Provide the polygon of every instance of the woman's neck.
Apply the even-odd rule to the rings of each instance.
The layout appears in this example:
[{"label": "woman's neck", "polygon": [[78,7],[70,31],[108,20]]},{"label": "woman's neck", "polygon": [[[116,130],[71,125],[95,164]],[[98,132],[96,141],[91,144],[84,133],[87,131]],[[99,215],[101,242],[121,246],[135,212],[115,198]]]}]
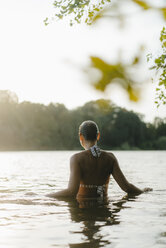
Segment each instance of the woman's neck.
[{"label": "woman's neck", "polygon": [[97,145],[97,141],[86,141],[84,144],[84,149],[86,150],[91,149],[89,148],[95,145]]}]

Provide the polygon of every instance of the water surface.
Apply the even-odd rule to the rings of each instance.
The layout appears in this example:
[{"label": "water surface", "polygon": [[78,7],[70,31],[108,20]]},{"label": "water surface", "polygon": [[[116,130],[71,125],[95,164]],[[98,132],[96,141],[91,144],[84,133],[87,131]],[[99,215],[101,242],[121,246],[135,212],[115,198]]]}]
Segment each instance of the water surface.
[{"label": "water surface", "polygon": [[114,152],[118,159],[121,167],[128,180],[140,188],[149,187],[153,187],[154,191],[133,197],[127,197],[112,178],[109,187],[109,200],[103,204],[99,203],[92,204],[83,209],[79,208],[77,201],[71,199],[67,201],[52,199],[44,196],[47,194],[66,187],[69,175],[69,158],[75,152],[71,151],[59,152],[0,152],[0,247],[7,248],[47,248],[56,247],[63,248],[67,247],[76,248],[96,248],[100,247],[117,248],[161,248],[166,247],[166,151],[118,151]]}]

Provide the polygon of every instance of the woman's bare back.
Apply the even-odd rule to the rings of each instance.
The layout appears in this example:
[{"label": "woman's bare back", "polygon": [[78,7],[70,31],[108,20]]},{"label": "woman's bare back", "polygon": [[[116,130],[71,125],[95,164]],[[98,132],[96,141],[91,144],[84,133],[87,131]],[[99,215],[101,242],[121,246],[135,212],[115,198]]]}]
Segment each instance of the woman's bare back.
[{"label": "woman's bare back", "polygon": [[108,180],[113,170],[114,158],[112,154],[104,151],[101,151],[101,153],[100,157],[94,157],[90,151],[91,150],[87,150],[74,155],[78,156],[77,157],[78,165],[80,168],[80,181],[85,184],[88,185],[102,185],[108,183]]},{"label": "woman's bare back", "polygon": [[83,197],[87,198],[88,197],[94,198],[95,197],[100,197],[107,196],[108,187],[110,176],[113,170],[113,166],[114,162],[113,155],[103,151],[100,151],[100,156],[98,157],[94,157],[90,150],[85,150],[87,151],[81,152],[79,153],[74,155],[77,162],[78,169],[80,172],[80,183],[77,195],[77,198]]}]

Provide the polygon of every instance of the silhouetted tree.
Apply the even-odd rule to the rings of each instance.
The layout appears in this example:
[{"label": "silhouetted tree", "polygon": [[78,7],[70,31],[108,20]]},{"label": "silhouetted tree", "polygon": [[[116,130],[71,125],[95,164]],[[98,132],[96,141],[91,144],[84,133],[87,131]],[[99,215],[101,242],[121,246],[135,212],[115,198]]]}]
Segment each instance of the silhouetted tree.
[{"label": "silhouetted tree", "polygon": [[80,146],[78,136],[78,127],[83,121],[88,119],[96,121],[101,131],[101,138],[99,144],[102,147],[108,149],[166,149],[166,119],[155,118],[154,124],[150,123],[146,123],[141,119],[140,115],[117,106],[108,100],[101,99],[96,101],[91,101],[78,108],[69,111],[63,104],[51,103],[47,106],[42,104],[27,102],[18,103],[18,101],[9,99],[10,94],[5,95],[3,92],[4,96],[0,102],[0,150],[49,150],[72,149],[80,149]]}]

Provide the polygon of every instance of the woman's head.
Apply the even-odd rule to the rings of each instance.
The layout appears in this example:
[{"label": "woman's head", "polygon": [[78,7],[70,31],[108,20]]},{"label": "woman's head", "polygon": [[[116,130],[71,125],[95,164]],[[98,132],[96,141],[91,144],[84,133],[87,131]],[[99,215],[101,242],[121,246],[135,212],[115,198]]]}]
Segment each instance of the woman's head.
[{"label": "woman's head", "polygon": [[86,121],[85,121],[80,125],[79,130],[79,135],[82,135],[86,141],[94,141],[98,140],[99,136],[99,129],[97,125],[94,121],[88,120]]}]

